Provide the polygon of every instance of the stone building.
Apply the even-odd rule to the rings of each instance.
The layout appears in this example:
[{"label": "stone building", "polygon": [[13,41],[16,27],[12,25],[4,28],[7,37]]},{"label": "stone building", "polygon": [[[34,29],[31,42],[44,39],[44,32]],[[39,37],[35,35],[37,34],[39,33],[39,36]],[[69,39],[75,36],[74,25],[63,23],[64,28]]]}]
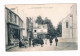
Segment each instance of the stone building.
[{"label": "stone building", "polygon": [[23,36],[23,30],[22,32],[23,28],[23,20],[15,13],[6,7],[5,8],[5,38],[6,46],[15,45],[20,42],[18,41],[21,40]]},{"label": "stone building", "polygon": [[62,23],[62,37],[65,38],[72,38],[77,39],[77,5],[75,4],[73,4],[70,9],[71,10],[70,14],[69,14],[61,21]]},{"label": "stone building", "polygon": [[27,17],[27,22],[26,20],[27,24],[27,35],[28,39],[31,38],[33,38],[32,34],[33,32],[32,33],[33,29],[33,23],[31,18],[29,17]]},{"label": "stone building", "polygon": [[45,36],[47,33],[47,24],[38,24],[36,23],[33,28],[33,37],[36,38],[43,38],[41,39],[45,38]]},{"label": "stone building", "polygon": [[31,41],[33,38],[33,23],[31,18],[29,17],[27,17],[26,22],[26,28],[27,32],[26,30],[28,42],[29,46],[31,46]]},{"label": "stone building", "polygon": [[28,38],[34,39],[38,37],[45,37],[45,36],[47,33],[47,24],[39,24],[35,23],[35,20],[29,17],[27,17],[27,22],[26,20],[27,24],[27,38],[30,39]]}]

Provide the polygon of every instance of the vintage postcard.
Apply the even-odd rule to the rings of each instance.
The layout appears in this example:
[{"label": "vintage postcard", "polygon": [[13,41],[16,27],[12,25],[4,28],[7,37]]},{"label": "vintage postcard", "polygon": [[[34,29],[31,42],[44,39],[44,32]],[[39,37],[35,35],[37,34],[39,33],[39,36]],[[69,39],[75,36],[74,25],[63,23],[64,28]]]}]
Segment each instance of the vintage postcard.
[{"label": "vintage postcard", "polygon": [[14,5],[15,4],[6,4],[5,7],[5,42],[6,50],[7,52],[24,51],[61,51],[66,50],[64,51],[69,50],[78,50],[78,44],[77,37],[78,39],[77,32],[77,4],[75,3],[57,3],[55,4],[20,4],[22,5],[18,4]]}]

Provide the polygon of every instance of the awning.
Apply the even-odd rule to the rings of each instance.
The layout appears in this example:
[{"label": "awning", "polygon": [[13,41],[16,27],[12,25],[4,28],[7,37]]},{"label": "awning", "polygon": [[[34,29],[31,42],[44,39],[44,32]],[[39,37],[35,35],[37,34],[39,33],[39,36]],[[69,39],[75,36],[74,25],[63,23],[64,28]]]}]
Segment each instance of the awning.
[{"label": "awning", "polygon": [[25,30],[25,28],[18,28],[21,30]]},{"label": "awning", "polygon": [[12,28],[21,30],[25,30],[25,28],[23,28],[18,25],[10,23],[7,23],[11,29]]}]

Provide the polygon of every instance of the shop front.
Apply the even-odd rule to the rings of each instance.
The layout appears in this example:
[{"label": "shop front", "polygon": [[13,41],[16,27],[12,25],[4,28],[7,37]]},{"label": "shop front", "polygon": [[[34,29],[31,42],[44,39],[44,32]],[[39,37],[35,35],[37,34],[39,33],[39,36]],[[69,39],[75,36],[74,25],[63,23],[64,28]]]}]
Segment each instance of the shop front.
[{"label": "shop front", "polygon": [[18,25],[14,25],[14,24],[9,23],[7,24],[8,28],[7,27],[8,31],[8,45],[14,45],[19,43],[20,37],[20,30]]}]

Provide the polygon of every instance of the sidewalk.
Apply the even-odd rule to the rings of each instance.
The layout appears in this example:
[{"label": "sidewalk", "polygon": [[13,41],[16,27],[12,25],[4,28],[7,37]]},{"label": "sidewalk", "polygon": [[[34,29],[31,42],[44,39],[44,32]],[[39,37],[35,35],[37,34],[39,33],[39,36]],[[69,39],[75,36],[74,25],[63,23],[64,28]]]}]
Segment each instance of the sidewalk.
[{"label": "sidewalk", "polygon": [[12,46],[6,46],[6,51],[17,46],[13,45],[10,45]]},{"label": "sidewalk", "polygon": [[59,42],[77,42],[77,39],[71,38],[64,38],[60,37],[58,38]]}]

